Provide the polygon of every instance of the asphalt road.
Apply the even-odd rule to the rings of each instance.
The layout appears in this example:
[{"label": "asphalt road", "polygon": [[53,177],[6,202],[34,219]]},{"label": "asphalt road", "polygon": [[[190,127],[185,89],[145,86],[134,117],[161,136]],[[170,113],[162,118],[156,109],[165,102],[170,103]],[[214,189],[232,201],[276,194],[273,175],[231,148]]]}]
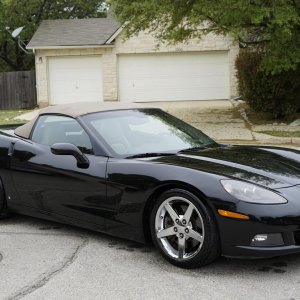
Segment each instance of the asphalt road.
[{"label": "asphalt road", "polygon": [[192,270],[183,270],[172,266],[163,260],[152,246],[144,246],[105,235],[55,223],[20,216],[16,216],[7,220],[0,221],[0,299],[28,299],[32,300],[53,299],[57,300],[66,299],[189,299],[300,299],[300,254],[265,260],[239,260],[222,258],[213,264],[200,269]]}]

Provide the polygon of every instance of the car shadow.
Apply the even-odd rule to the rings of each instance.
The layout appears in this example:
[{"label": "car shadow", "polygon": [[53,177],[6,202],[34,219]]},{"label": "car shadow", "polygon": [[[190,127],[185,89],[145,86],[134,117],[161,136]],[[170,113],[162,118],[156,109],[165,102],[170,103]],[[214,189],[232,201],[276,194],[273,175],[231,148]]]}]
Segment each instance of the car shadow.
[{"label": "car shadow", "polygon": [[[174,273],[178,273],[178,268],[170,264],[164,260],[152,244],[142,244],[110,236],[105,234],[54,222],[29,217],[17,215],[0,221],[0,233],[8,233],[22,232],[26,233],[31,232],[45,235],[50,234],[58,234],[78,236],[86,238],[91,241],[100,242],[115,251],[122,251],[130,253],[137,254],[135,259],[137,263],[139,259],[145,261],[145,255],[147,255],[147,262],[152,267],[156,267],[162,271]],[[195,269],[187,270],[181,269],[181,275],[197,277],[205,275],[224,276],[223,275],[236,277],[240,275],[250,274],[262,277],[266,275],[281,276],[287,273],[292,274],[299,274],[300,268],[300,254],[293,254],[289,255],[265,259],[241,259],[221,257],[211,264]]]}]

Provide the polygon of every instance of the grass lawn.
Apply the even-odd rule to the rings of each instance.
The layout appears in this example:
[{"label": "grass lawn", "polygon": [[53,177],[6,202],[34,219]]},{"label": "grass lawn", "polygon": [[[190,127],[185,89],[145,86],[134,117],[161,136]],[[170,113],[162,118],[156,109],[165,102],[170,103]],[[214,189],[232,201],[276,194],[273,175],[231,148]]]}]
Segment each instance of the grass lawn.
[{"label": "grass lawn", "polygon": [[14,120],[15,117],[25,113],[30,112],[30,110],[0,110],[0,126],[5,125],[18,124],[22,124],[26,122],[27,121],[18,120]]},{"label": "grass lawn", "polygon": [[277,131],[259,131],[257,132],[262,133],[278,137],[300,137],[300,131],[279,131],[275,130]]}]

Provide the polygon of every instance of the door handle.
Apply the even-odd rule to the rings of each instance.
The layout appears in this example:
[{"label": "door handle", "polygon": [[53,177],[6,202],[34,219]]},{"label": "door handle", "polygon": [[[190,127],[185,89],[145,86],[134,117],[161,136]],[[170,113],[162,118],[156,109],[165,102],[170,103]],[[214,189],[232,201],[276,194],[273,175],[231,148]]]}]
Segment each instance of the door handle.
[{"label": "door handle", "polygon": [[11,143],[8,149],[8,156],[11,157],[12,157],[14,152],[15,142],[11,142]]}]

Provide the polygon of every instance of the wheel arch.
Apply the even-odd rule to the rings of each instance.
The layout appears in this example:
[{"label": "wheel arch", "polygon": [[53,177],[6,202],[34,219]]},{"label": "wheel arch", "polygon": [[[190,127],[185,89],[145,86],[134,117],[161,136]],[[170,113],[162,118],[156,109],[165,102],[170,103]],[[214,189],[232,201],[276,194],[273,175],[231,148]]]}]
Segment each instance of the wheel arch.
[{"label": "wheel arch", "polygon": [[191,193],[195,196],[199,198],[204,205],[211,211],[213,216],[214,216],[213,210],[206,197],[203,192],[194,186],[184,182],[179,181],[175,181],[173,182],[169,182],[165,183],[157,188],[148,198],[144,207],[143,214],[143,229],[145,240],[147,243],[151,242],[150,224],[149,224],[151,212],[157,199],[165,192],[174,189],[179,189],[184,190]]}]

